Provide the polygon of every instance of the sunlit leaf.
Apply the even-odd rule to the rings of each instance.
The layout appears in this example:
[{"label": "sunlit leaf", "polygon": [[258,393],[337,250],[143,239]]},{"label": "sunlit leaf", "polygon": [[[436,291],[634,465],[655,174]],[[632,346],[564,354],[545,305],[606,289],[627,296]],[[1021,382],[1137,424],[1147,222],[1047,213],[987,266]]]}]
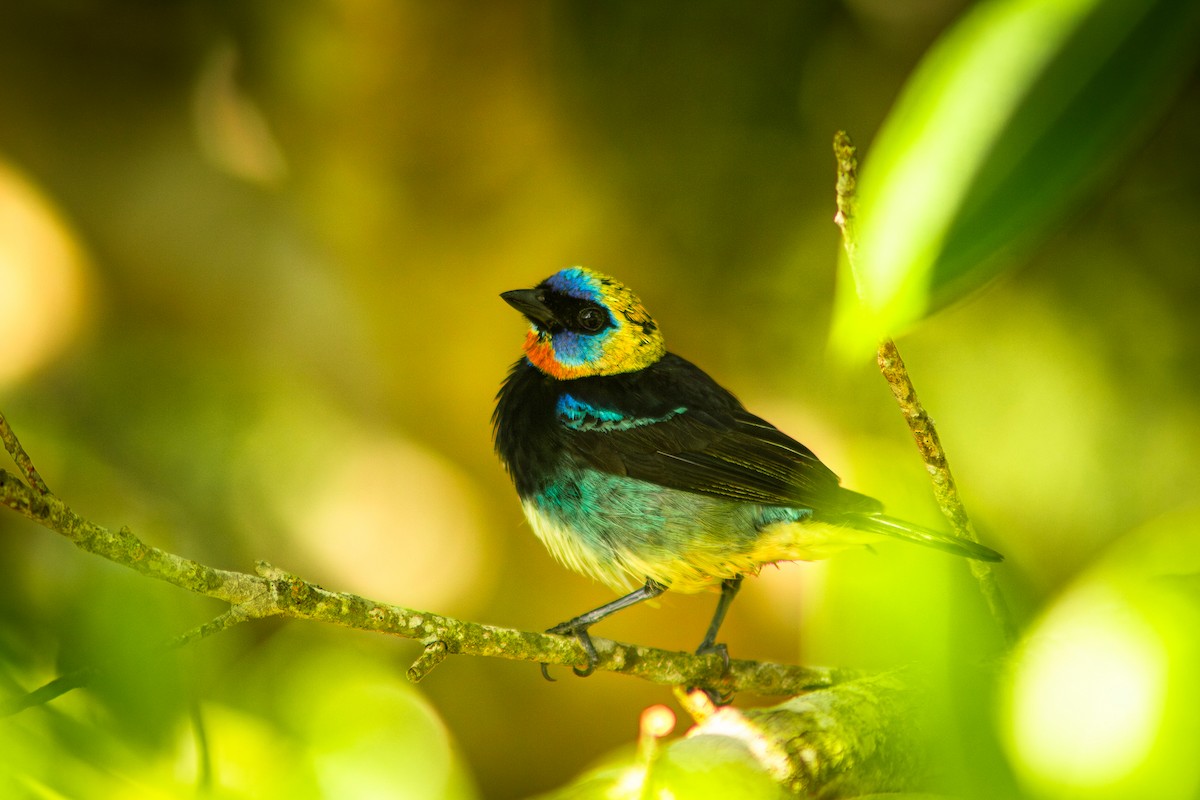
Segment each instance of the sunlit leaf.
[{"label": "sunlit leaf", "polygon": [[1194,797],[1200,788],[1200,768],[1193,749],[1200,730],[1194,711],[1200,701],[1200,651],[1194,637],[1200,622],[1200,538],[1193,514],[1160,520],[1124,539],[1062,595],[1031,628],[1017,650],[1005,707],[1007,748],[1019,777],[1034,796],[1052,798]]},{"label": "sunlit leaf", "polygon": [[[997,0],[975,7],[930,52],[910,80],[866,158],[859,187],[858,254],[853,284],[843,279],[833,339],[845,348],[859,348],[896,332],[997,274],[1003,265],[998,255],[1028,244],[1057,220],[1155,121],[1200,54],[1200,4],[1170,0]],[[861,303],[848,302],[844,296],[857,291]]]},{"label": "sunlit leaf", "polygon": [[626,755],[612,760],[590,771],[573,783],[544,796],[540,800],[640,800],[644,798],[685,798],[703,800],[734,797],[749,800],[776,800],[789,796],[750,752],[742,741],[731,737],[710,734],[671,741],[649,764],[640,756]]},{"label": "sunlit leaf", "polygon": [[758,798],[776,800],[788,796],[760,763],[750,754],[744,742],[733,738],[716,735],[702,735],[675,742],[657,763],[649,781],[653,796],[696,798],[700,800],[737,797],[753,800]]},{"label": "sunlit leaf", "polygon": [[[331,797],[443,798],[447,800],[473,798],[475,793],[462,769],[450,734],[428,702],[398,673],[351,649],[336,653],[325,650],[298,655],[276,683],[282,711],[293,734],[301,739],[320,788],[320,796]],[[273,657],[285,660],[300,639],[281,645]]]}]

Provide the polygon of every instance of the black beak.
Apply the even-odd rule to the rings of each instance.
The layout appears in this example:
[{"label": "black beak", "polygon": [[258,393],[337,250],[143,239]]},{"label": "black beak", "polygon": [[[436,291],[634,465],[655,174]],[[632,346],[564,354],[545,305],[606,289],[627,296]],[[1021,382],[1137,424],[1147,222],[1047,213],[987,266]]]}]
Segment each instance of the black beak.
[{"label": "black beak", "polygon": [[504,292],[500,295],[502,299],[525,316],[532,322],[544,328],[558,324],[558,320],[553,313],[540,298],[541,292],[534,289],[524,289]]}]

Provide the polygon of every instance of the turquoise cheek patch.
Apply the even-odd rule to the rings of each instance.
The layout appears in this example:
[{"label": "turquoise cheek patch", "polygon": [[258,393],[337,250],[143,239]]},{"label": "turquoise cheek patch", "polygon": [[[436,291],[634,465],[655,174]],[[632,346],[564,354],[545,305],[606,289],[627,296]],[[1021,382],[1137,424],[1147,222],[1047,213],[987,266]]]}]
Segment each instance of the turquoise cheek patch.
[{"label": "turquoise cheek patch", "polygon": [[563,331],[553,336],[554,352],[557,362],[566,366],[579,366],[596,362],[604,353],[604,344],[607,340],[612,329],[608,329],[604,334],[583,336],[571,331]]}]

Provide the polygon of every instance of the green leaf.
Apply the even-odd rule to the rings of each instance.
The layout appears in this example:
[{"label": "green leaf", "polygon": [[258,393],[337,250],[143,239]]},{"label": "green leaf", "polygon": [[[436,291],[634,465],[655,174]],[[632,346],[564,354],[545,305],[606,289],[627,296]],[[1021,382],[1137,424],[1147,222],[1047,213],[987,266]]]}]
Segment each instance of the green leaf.
[{"label": "green leaf", "polygon": [[697,800],[716,800],[735,797],[750,800],[780,800],[788,795],[767,773],[764,767],[748,750],[745,743],[735,738],[711,734],[706,734],[675,741],[655,764],[649,779],[647,797],[662,797],[693,798]]},{"label": "green leaf", "polygon": [[1012,657],[1002,701],[1002,731],[1014,772],[1031,796],[1108,800],[1138,797],[1196,797],[1200,787],[1200,765],[1195,756],[1195,743],[1200,735],[1200,647],[1195,634],[1200,625],[1200,527],[1193,507],[1154,520],[1121,538],[1053,600],[1029,629]]},{"label": "green leaf", "polygon": [[538,800],[641,800],[645,798],[688,798],[692,800],[716,800],[720,798],[743,798],[747,800],[780,800],[789,796],[748,749],[744,742],[728,736],[706,734],[669,741],[649,762],[644,755],[626,749],[568,785],[543,796]]},{"label": "green leaf", "polygon": [[867,157],[859,183],[858,248],[853,281],[841,280],[833,336],[836,345],[855,351],[897,332],[998,274],[1005,265],[1001,256],[1031,245],[1121,157],[1161,114],[1200,55],[1200,4],[1189,0],[998,0],[976,6],[933,47],[907,84]]}]

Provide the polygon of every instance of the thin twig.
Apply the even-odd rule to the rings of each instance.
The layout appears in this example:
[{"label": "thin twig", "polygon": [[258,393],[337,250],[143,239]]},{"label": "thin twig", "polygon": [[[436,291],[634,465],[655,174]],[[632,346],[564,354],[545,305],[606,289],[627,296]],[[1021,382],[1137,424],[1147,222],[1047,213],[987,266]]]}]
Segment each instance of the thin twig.
[{"label": "thin twig", "polygon": [[31,487],[40,494],[45,495],[50,494],[50,490],[12,430],[5,416],[0,412],[0,439],[4,444],[5,448],[25,476]]},{"label": "thin twig", "polygon": [[[967,514],[959,494],[935,425],[918,399],[913,384],[894,342],[888,338],[880,345],[877,357],[878,365],[901,409],[908,424],[931,479],[935,496],[940,509],[958,536],[978,542],[979,538]],[[968,560],[968,565],[1006,642],[1010,645],[1016,641],[1017,631],[1007,603],[999,585],[994,563],[977,560]]]},{"label": "thin twig", "polygon": [[[35,706],[44,705],[69,691],[89,685],[96,677],[108,671],[124,668],[123,664],[88,665],[71,671],[22,696],[8,699],[0,705],[0,718],[6,717]],[[201,640],[211,635],[225,630],[250,618],[240,608],[235,606],[210,621],[189,630],[154,649],[153,653],[161,654]]]},{"label": "thin twig", "polygon": [[418,683],[438,665],[445,660],[449,653],[447,644],[441,640],[437,640],[426,645],[421,655],[407,671],[406,676],[413,683]]},{"label": "thin twig", "polygon": [[165,649],[174,649],[200,641],[212,635],[226,630],[236,625],[253,618],[242,606],[234,606],[210,621],[197,626],[172,639]]},{"label": "thin twig", "polygon": [[190,713],[196,748],[197,774],[196,787],[198,797],[207,797],[211,795],[214,782],[213,754],[210,745],[208,733],[200,703],[194,700],[191,704]]},{"label": "thin twig", "polygon": [[77,688],[88,685],[103,670],[94,664],[65,673],[27,694],[5,700],[0,706],[0,718],[14,715],[28,708],[47,704],[60,696]]},{"label": "thin twig", "polygon": [[[979,540],[959,495],[934,423],[919,401],[915,389],[894,341],[886,339],[878,346],[877,363],[900,407],[931,478],[939,507],[957,535],[975,542]],[[857,206],[857,156],[854,144],[846,133],[840,131],[835,135],[833,146],[837,163],[836,222],[842,230],[844,248],[853,273],[858,277]],[[1011,645],[1016,639],[1016,627],[998,582],[994,566],[988,562],[969,560],[969,567],[1006,642]]]},{"label": "thin twig", "polygon": [[835,216],[835,222],[842,231],[844,249],[852,271],[854,271],[856,288],[863,284],[858,278],[857,267],[857,163],[856,149],[848,134],[839,130],[835,135],[833,145],[837,168],[836,192],[835,192],[837,212]]}]

